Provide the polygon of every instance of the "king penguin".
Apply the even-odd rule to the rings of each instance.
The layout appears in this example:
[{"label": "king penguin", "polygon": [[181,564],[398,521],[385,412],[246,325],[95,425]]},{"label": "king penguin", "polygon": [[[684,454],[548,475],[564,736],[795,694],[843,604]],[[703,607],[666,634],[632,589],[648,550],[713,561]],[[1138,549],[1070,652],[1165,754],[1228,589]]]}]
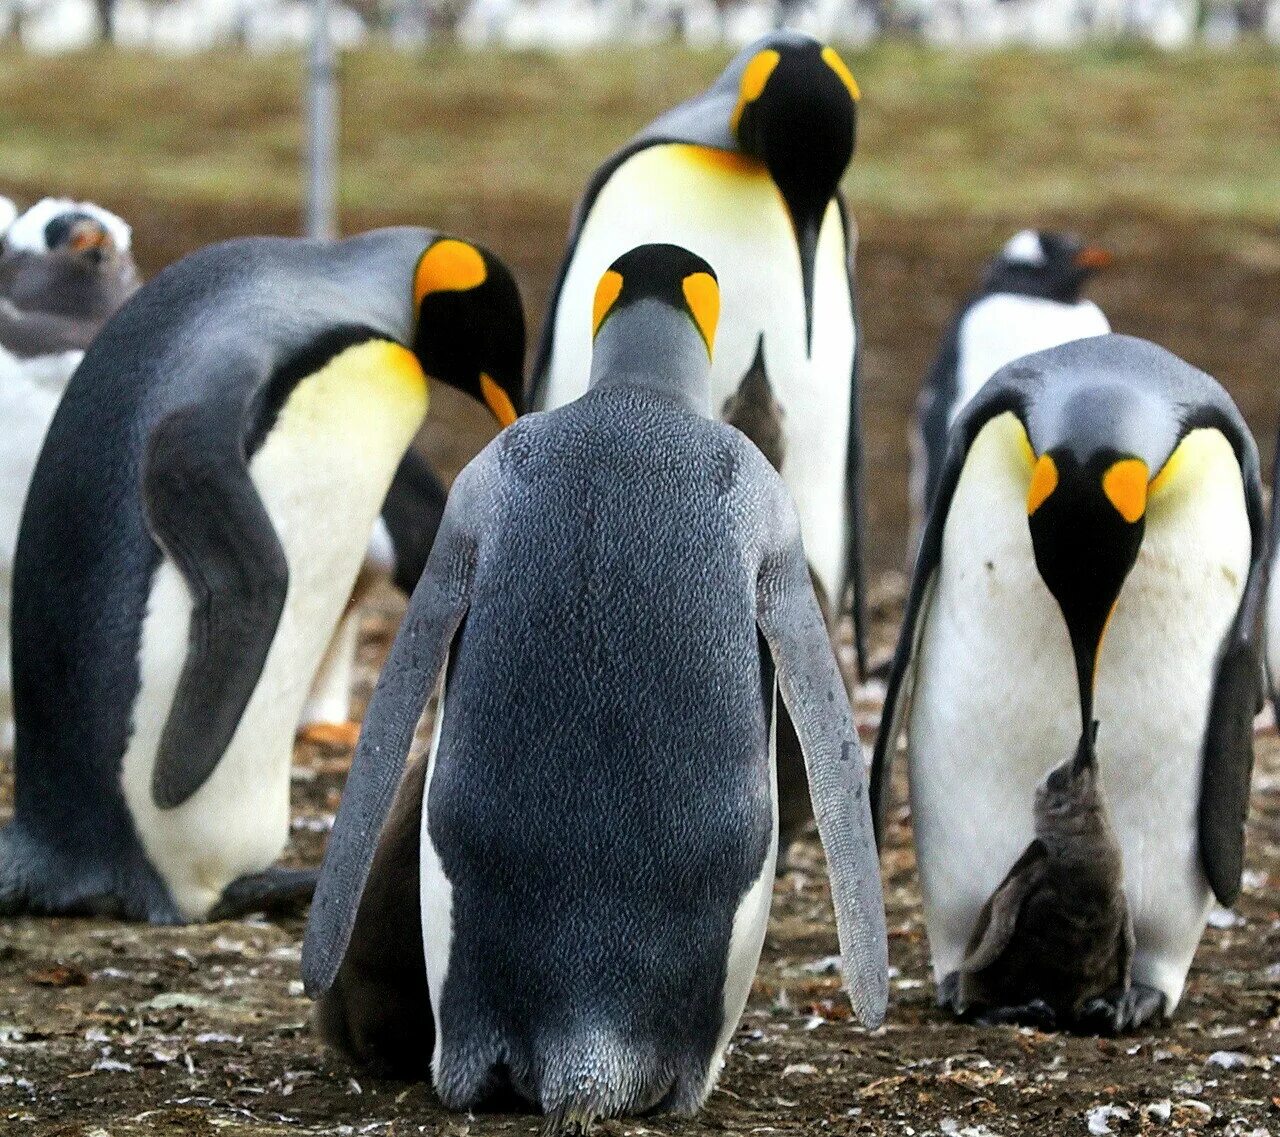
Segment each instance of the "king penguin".
[{"label": "king penguin", "polygon": [[1083,286],[1101,269],[1111,264],[1111,253],[1099,246],[1085,244],[1076,234],[1026,229],[1012,236],[985,269],[978,289],[965,301],[947,331],[918,400],[916,430],[912,440],[911,499],[917,533],[933,495],[945,459],[949,430],[963,407],[998,369],[1022,356],[1077,339],[1106,334],[1112,330],[1106,316],[1095,303],[1082,297]]},{"label": "king penguin", "polygon": [[14,582],[15,816],[0,838],[0,909],[50,913],[105,912],[161,923],[217,917],[309,893],[315,875],[270,868],[288,836],[291,743],[309,685],[350,594],[393,473],[426,413],[429,376],[505,411],[521,392],[524,327],[518,292],[507,268],[478,247],[422,229],[400,227],[335,242],[250,238],[209,247],[169,267],[133,297],[95,340],[61,401],[33,477],[19,536]]},{"label": "king penguin", "polygon": [[[711,419],[711,368],[720,292],[711,266],[682,247],[648,244],[625,253],[602,275],[592,306],[595,345],[587,394],[560,409],[525,416],[488,446],[455,481],[427,566],[371,703],[326,856],[303,947],[303,975],[328,1040],[418,1078],[430,1071],[445,1106],[466,1111],[510,1090],[547,1113],[549,1132],[578,1131],[596,1118],[661,1109],[690,1114],[707,1098],[746,1000],[766,929],[778,836],[771,738],[778,689],[799,733],[828,862],[848,991],[863,1023],[880,1023],[888,994],[884,917],[858,733],[810,578],[796,512],[783,481],[739,431]],[[445,677],[430,753],[405,786],[378,848],[415,727],[441,673]]]},{"label": "king penguin", "polygon": [[[670,240],[713,263],[722,282],[724,307],[711,384],[712,411],[740,426],[776,460],[796,503],[815,583],[832,627],[851,602],[858,667],[865,673],[861,531],[861,447],[857,380],[859,344],[853,265],[856,237],[839,185],[854,152],[859,86],[835,50],[801,33],[775,31],[738,54],[711,88],[658,118],[596,170],[578,207],[531,376],[532,407],[559,407],[585,391],[591,351],[590,303],[598,279],[616,257],[638,243]],[[794,734],[784,714],[779,739],[784,845],[811,814]]]},{"label": "king penguin", "polygon": [[122,219],[94,204],[45,199],[18,217],[10,202],[6,212],[0,200],[0,755],[12,750],[13,730],[9,635],[12,570],[21,511],[40,448],[66,384],[98,331],[140,284],[130,250],[131,230]]},{"label": "king penguin", "polygon": [[1080,340],[1025,357],[997,372],[958,416],[917,561],[873,760],[872,795],[881,832],[898,734],[905,726],[917,857],[935,978],[940,983],[959,967],[980,910],[1033,837],[1032,801],[1051,764],[1073,747],[1083,724],[1100,721],[1096,755],[1100,784],[1122,854],[1124,883],[1135,938],[1131,985],[1111,1019],[1117,1029],[1132,1027],[1175,1010],[1214,895],[1228,906],[1239,893],[1252,750],[1252,720],[1261,700],[1257,629],[1263,591],[1264,533],[1257,449],[1235,405],[1216,381],[1164,350],[1139,339],[1109,335]]}]

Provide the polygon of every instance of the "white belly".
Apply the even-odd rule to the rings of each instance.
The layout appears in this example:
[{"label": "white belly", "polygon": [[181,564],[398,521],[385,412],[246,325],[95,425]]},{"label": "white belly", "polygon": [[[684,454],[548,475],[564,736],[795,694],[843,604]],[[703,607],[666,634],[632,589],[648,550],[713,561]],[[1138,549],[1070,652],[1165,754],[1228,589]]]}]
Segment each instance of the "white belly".
[{"label": "white belly", "polygon": [[961,322],[958,343],[958,397],[950,412],[950,422],[994,373],[1007,364],[1026,355],[1079,339],[1107,334],[1111,328],[1105,314],[1092,302],[1085,300],[1072,304],[1013,294],[997,293],[975,303]]},{"label": "white belly", "polygon": [[779,193],[762,169],[725,155],[688,146],[656,146],[637,153],[616,171],[596,199],[577,244],[555,315],[555,333],[545,398],[548,409],[568,402],[586,392],[590,366],[592,299],[600,276],[619,255],[641,243],[663,241],[678,244],[705,258],[717,273],[721,290],[721,314],[712,370],[712,410],[717,416],[750,367],[763,332],[766,371],[785,416],[783,422],[786,455],[782,474],[797,504],[807,555],[834,604],[845,579],[847,511],[845,493],[850,396],[855,339],[843,228],[836,204],[830,205],[821,231],[815,266],[812,354],[806,356],[804,307],[798,251]]},{"label": "white belly", "polygon": [[[428,806],[445,714],[445,690],[441,683],[424,784],[420,834],[420,908],[425,965],[429,995],[436,1032],[432,1064],[433,1077],[438,1075],[445,1031],[441,1015],[442,997],[447,975],[453,936],[452,905],[452,887],[444,873],[441,859],[429,833],[429,811]],[[449,668],[447,657],[441,673],[447,676]]]},{"label": "white belly", "polygon": [[12,574],[19,526],[31,477],[49,426],[70,377],[84,353],[75,351],[23,361],[0,347],[0,756],[10,750],[13,742],[12,693],[10,662],[10,635]]},{"label": "white belly", "polygon": [[190,593],[177,567],[165,559],[155,573],[141,635],[139,692],[133,711],[134,730],[122,763],[122,786],[145,850],[186,918],[202,918],[233,879],[267,868],[279,855],[288,836],[290,768],[295,730],[315,672],[347,603],[389,482],[426,409],[426,384],[408,352],[390,345],[366,344],[350,349],[295,389],[248,468],[284,550],[290,573],[286,603],[260,678],[226,752],[205,784],[184,804],[173,810],[158,810],[151,795],[152,772],[160,738],[186,658],[191,605]]},{"label": "white belly", "polygon": [[[1080,724],[1071,651],[1061,613],[1036,570],[1024,508],[1029,475],[1014,416],[1005,414],[984,428],[971,450],[948,517],[943,556],[919,648],[917,681],[908,732],[913,821],[935,976],[940,979],[958,966],[979,909],[1033,836],[1031,814],[1034,791],[1046,772],[1069,755],[1078,740]],[[1216,656],[1242,596],[1251,545],[1239,468],[1227,442],[1215,431],[1196,431],[1184,443],[1186,462],[1150,500],[1144,544],[1119,600],[1099,661],[1097,685],[1098,749],[1103,787],[1123,853],[1126,891],[1137,935],[1134,980],[1159,988],[1175,1006],[1208,912],[1210,893],[1200,864],[1197,831],[1202,746]]]}]

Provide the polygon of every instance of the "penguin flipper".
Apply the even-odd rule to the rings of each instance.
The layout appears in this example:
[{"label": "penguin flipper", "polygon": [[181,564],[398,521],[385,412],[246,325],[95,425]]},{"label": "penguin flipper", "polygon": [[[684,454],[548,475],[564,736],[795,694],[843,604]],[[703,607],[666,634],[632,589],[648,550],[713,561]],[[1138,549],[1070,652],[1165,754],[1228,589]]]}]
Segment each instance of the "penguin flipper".
[{"label": "penguin flipper", "polygon": [[304,939],[301,968],[307,992],[315,999],[329,990],[345,956],[384,823],[401,782],[406,757],[428,697],[432,693],[468,606],[477,534],[488,514],[487,504],[476,504],[473,484],[483,478],[484,454],[459,474],[426,565],[372,697],[324,859]]},{"label": "penguin flipper", "polygon": [[[921,539],[894,658],[887,685],[883,712],[872,758],[870,795],[877,846],[883,846],[885,817],[890,797],[893,758],[911,694],[916,650],[930,605],[935,576],[942,557],[944,532],[951,504],[972,444],[987,422],[1008,411],[1022,419],[1025,414],[1023,392],[1016,386],[997,377],[989,381],[960,414],[950,432],[948,449]],[[1012,379],[1018,376],[1015,370],[1008,372]]]},{"label": "penguin flipper", "polygon": [[984,969],[996,961],[1011,941],[1023,903],[1042,878],[1048,855],[1047,847],[1036,838],[1028,846],[980,911],[961,966],[961,973],[974,973]]},{"label": "penguin flipper", "polygon": [[153,536],[182,573],[193,599],[186,663],[161,738],[153,772],[152,794],[160,809],[175,808],[190,798],[213,772],[231,740],[259,678],[284,607],[288,584],[288,567],[284,551],[247,468],[238,439],[202,405],[175,410],[158,424],[149,441],[143,477],[143,492]]},{"label": "penguin flipper", "polygon": [[827,859],[846,984],[853,1007],[861,1022],[871,1029],[883,1021],[888,997],[887,940],[882,889],[867,797],[862,747],[826,625],[813,590],[796,519],[789,544],[764,560],[757,585],[759,629],[770,647],[783,700],[793,722],[804,755],[814,812]]},{"label": "penguin flipper", "polygon": [[[1264,704],[1266,686],[1257,638],[1266,591],[1267,536],[1265,532],[1261,482],[1256,447],[1238,413],[1223,395],[1223,406],[1204,410],[1205,425],[1219,429],[1233,447],[1240,464],[1252,540],[1251,560],[1241,602],[1219,657],[1204,740],[1198,826],[1202,865],[1218,903],[1228,907],[1239,897],[1243,870],[1246,821],[1254,756],[1253,720]],[[1272,506],[1280,519],[1280,502]],[[1186,429],[1202,424],[1193,420]]]}]

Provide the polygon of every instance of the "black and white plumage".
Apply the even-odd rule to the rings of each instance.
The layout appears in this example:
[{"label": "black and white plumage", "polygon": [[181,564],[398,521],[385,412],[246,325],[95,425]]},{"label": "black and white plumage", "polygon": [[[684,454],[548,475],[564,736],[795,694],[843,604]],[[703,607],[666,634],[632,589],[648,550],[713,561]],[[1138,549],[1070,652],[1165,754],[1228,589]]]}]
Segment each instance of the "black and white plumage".
[{"label": "black and white plumage", "polygon": [[1126,891],[1136,938],[1132,984],[1147,991],[1146,1013],[1174,1010],[1214,896],[1229,905],[1240,889],[1253,727],[1260,691],[1257,630],[1263,587],[1264,528],[1256,447],[1235,405],[1217,382],[1162,349],[1127,336],[1084,339],[1026,357],[996,373],[958,417],[913,578],[873,764],[873,800],[882,826],[898,734],[906,730],[914,829],[935,977],[940,982],[958,967],[979,911],[1032,837],[1030,801],[1055,757],[1072,748],[1084,721],[1100,720],[1098,759],[1102,787],[1124,858]]},{"label": "black and white plumage", "polygon": [[[326,858],[303,949],[303,974],[330,1042],[423,1078],[429,1069],[446,1106],[467,1110],[508,1089],[547,1112],[552,1128],[658,1108],[690,1113],[707,1097],[745,1002],[764,936],[778,840],[771,739],[778,688],[804,745],[820,832],[826,848],[847,981],[858,1016],[876,1024],[887,1000],[885,934],[858,736],[809,576],[794,508],[778,475],[738,431],[711,420],[709,364],[719,293],[709,266],[683,249],[658,245],[634,249],[603,275],[594,306],[595,346],[589,393],[560,409],[526,416],[501,434],[456,480],[434,548],[371,704]],[[418,719],[442,671],[445,679],[430,754],[403,792],[425,794],[419,834],[404,796],[368,874]],[[420,903],[421,938],[414,937],[399,913]],[[423,958],[427,984],[404,972],[397,961]],[[405,870],[415,838],[420,852],[418,882]]]},{"label": "black and white plumage", "polygon": [[1111,262],[1110,254],[1096,246],[1087,245],[1075,234],[1027,229],[1016,233],[986,267],[978,289],[964,302],[948,329],[919,397],[912,460],[912,505],[917,527],[922,524],[945,459],[949,430],[963,407],[996,371],[1019,357],[1077,339],[1106,334],[1112,330],[1106,316],[1096,304],[1082,296],[1083,288],[1097,271]]}]

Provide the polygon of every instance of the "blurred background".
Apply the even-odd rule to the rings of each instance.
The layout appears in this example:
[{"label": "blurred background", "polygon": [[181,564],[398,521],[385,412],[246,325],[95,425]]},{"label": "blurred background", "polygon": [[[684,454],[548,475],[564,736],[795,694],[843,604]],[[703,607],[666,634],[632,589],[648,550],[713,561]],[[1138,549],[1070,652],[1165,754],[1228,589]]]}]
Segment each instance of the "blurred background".
[{"label": "blurred background", "polygon": [[[1269,463],[1276,423],[1280,344],[1280,0],[749,0],[328,0],[339,111],[334,124],[336,224],[341,233],[408,221],[453,231],[487,243],[517,270],[534,341],[575,202],[593,168],[658,113],[710,83],[738,45],[783,21],[836,41],[862,87],[858,148],[844,187],[858,225],[872,567],[901,568],[905,554],[907,429],[918,388],[947,323],[997,245],[1023,226],[1068,227],[1111,249],[1116,261],[1089,289],[1118,330],[1153,338],[1218,376],[1244,407]],[[287,0],[0,0],[0,191],[24,205],[48,193],[97,200],[133,223],[138,260],[147,276],[202,243],[246,233],[300,233],[306,212],[308,54],[316,8]],[[439,390],[421,442],[449,476],[492,431],[485,414]]]}]

